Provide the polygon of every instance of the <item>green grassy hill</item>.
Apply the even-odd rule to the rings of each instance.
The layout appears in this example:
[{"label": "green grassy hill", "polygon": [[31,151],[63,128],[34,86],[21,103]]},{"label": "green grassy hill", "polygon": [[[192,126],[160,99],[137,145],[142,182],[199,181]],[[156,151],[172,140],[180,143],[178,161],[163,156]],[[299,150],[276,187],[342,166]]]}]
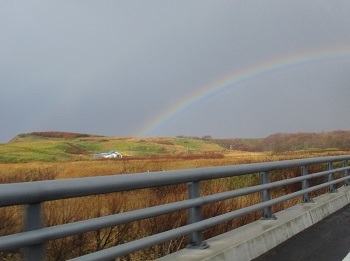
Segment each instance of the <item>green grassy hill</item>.
[{"label": "green grassy hill", "polygon": [[34,133],[22,134],[15,137],[9,142],[5,144],[0,144],[0,163],[11,163],[37,161],[43,161],[47,162],[58,161],[81,160],[92,159],[93,153],[107,152],[111,150],[117,150],[125,157],[143,157],[154,156],[177,155],[199,154],[212,153],[221,153],[223,149],[221,146],[210,141],[187,138],[147,138],[109,137],[75,133],[53,132],[32,132]]},{"label": "green grassy hill", "polygon": [[50,162],[59,161],[86,160],[91,160],[94,153],[107,152],[111,150],[117,150],[125,157],[177,156],[176,157],[187,155],[200,155],[225,154],[231,151],[272,152],[332,150],[350,151],[350,131],[335,131],[326,133],[307,133],[275,134],[265,138],[253,139],[220,139],[189,137],[149,138],[121,137],[110,137],[77,133],[57,132],[36,132],[18,135],[9,142],[4,144],[0,144],[0,163],[10,163],[40,161]]}]

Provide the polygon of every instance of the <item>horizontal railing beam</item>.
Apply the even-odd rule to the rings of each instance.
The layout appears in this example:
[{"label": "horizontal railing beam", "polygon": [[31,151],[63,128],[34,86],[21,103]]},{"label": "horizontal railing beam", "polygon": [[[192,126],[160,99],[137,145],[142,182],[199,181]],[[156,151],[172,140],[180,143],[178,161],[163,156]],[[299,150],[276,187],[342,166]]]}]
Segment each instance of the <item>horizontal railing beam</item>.
[{"label": "horizontal railing beam", "polygon": [[309,193],[344,181],[349,177],[345,177],[319,185],[313,187],[276,198],[266,202],[261,203],[234,211],[214,217],[206,219],[196,223],[177,228],[161,233],[120,245],[76,258],[71,260],[80,261],[94,261],[92,260],[105,261],[110,260],[120,256],[123,256],[142,249],[156,245],[169,240],[183,236],[196,231],[206,229],[216,225],[250,213],[256,211],[262,210],[263,209],[303,195],[305,193]]},{"label": "horizontal railing beam", "polygon": [[[303,180],[325,176],[336,172],[349,170],[350,166],[329,170],[302,176],[260,185],[220,193],[193,199],[185,200],[167,204],[118,214],[65,224],[52,227],[43,228],[38,230],[31,231],[0,237],[0,251],[21,248],[29,245],[42,243],[47,241],[84,233],[87,232],[128,223],[140,220],[187,209],[217,202],[262,191],[268,189],[272,189],[299,182]],[[302,190],[303,194],[307,192],[307,190]]]},{"label": "horizontal railing beam", "polygon": [[258,173],[303,166],[304,165],[311,165],[349,160],[350,156],[335,156],[273,162],[256,163],[228,166],[215,167],[184,170],[177,170],[162,172],[155,172],[132,174],[114,175],[95,177],[69,179],[6,184],[0,184],[0,207],[25,204],[29,204],[46,201],[70,198],[102,194],[147,188],[191,182],[221,178],[239,176],[247,174]]}]

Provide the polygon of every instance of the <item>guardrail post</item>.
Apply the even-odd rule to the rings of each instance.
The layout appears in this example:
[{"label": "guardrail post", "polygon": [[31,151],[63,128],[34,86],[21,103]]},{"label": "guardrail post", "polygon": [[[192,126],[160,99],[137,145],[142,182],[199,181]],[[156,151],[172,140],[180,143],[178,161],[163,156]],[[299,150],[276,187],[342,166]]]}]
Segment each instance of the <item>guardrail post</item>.
[{"label": "guardrail post", "polygon": [[[264,220],[272,220],[276,219],[275,215],[272,214],[272,207],[267,207],[263,209],[263,213],[262,218]],[[259,175],[261,175],[261,184],[268,184],[270,181],[269,172],[263,172]],[[270,201],[271,200],[271,196],[270,191],[269,189],[262,191],[262,202]]]},{"label": "guardrail post", "polygon": [[[336,190],[334,185],[330,185],[329,189],[329,193],[334,193],[338,191]],[[330,173],[332,174],[328,174],[328,182],[329,182],[334,180],[334,173]],[[333,168],[333,162],[329,162],[328,165],[328,170],[332,170]]]},{"label": "guardrail post", "polygon": [[[189,236],[189,243],[188,248],[197,248],[204,249],[208,247],[208,245],[204,242],[203,241],[203,236],[202,229],[198,231],[192,232]],[[201,215],[201,208],[202,207],[198,206],[189,209],[189,224],[192,224],[198,222],[202,220]],[[196,182],[189,182],[188,185],[188,189],[189,199],[194,199],[200,197],[200,190],[199,183],[198,181]]]},{"label": "guardrail post", "polygon": [[[310,197],[310,193],[306,193],[304,194],[302,199],[303,203],[312,203],[313,201]],[[302,166],[301,169],[301,175],[303,176],[307,176],[308,174],[308,166]],[[309,188],[309,182],[308,180],[304,180],[301,182],[302,190],[308,189],[306,188]]]},{"label": "guardrail post", "polygon": [[[344,177],[348,177],[349,175],[349,170],[345,170],[344,173]],[[345,186],[349,186],[350,184],[350,179],[349,179],[345,181],[344,184]],[[348,160],[344,160],[343,165],[344,167],[348,167]]]},{"label": "guardrail post", "polygon": [[[42,208],[41,203],[34,203],[36,204],[31,204],[27,206],[25,211],[24,230],[26,231],[30,231],[39,229],[43,227],[42,214]],[[24,259],[27,261],[40,261],[44,260],[44,249],[43,244],[37,244],[39,245],[34,245],[26,247],[24,251]]]}]

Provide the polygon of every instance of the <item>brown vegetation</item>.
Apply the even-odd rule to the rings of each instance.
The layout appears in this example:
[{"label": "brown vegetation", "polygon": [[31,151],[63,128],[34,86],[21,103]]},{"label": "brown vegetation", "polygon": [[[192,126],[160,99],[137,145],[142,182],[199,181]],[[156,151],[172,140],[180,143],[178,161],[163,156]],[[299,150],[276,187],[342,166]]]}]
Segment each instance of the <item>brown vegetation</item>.
[{"label": "brown vegetation", "polygon": [[280,152],[316,149],[322,150],[329,149],[350,150],[350,131],[332,131],[334,132],[320,133],[307,133],[303,132],[288,134],[279,133],[260,139],[216,139],[212,141],[228,149],[248,151],[269,151]]},{"label": "brown vegetation", "polygon": [[[44,163],[4,164],[0,165],[0,183],[6,183],[105,175],[177,169],[182,169],[247,163],[297,158],[300,154],[287,153],[289,154],[272,155],[268,153],[243,153],[234,152],[224,157],[220,154],[184,155],[173,157],[128,158],[120,160],[94,160],[59,163]],[[181,184],[134,191],[48,202],[44,203],[44,222],[46,226],[51,226],[130,211],[137,209],[183,200],[187,198],[187,189],[186,184]],[[96,251],[175,228],[187,224],[187,211],[179,212],[139,221],[119,226],[104,229],[48,242],[46,246],[48,260],[64,260]],[[201,182],[201,195],[208,195],[259,184],[260,180],[259,174],[246,175],[248,176],[221,179]],[[250,195],[202,206],[202,212],[203,218],[209,218],[261,202],[261,193]],[[188,244],[188,237],[182,237],[123,257],[119,260],[151,260],[178,250]],[[0,236],[16,233],[22,230],[23,212],[23,206],[0,208]],[[206,239],[261,218],[261,212],[255,212],[203,231]],[[271,181],[279,180],[301,175],[300,169],[296,169],[271,172]],[[272,190],[272,197],[280,196],[300,189],[300,183]],[[22,254],[18,251],[2,252],[0,257],[6,260],[20,260]],[[300,198],[274,206],[273,211],[275,212],[301,201]],[[324,170],[326,166],[320,165],[309,169],[310,173],[317,171]],[[310,186],[317,184],[322,180],[312,180]],[[315,156],[309,153],[302,156],[307,157]]]}]

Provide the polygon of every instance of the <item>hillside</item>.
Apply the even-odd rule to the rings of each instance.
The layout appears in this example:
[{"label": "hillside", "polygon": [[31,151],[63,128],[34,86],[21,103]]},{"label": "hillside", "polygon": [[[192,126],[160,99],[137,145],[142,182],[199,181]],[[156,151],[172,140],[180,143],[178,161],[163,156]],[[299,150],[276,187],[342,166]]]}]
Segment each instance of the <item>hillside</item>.
[{"label": "hillside", "polygon": [[36,132],[16,135],[10,142],[4,144],[0,144],[0,163],[10,163],[40,161],[48,162],[61,161],[84,160],[91,160],[94,153],[107,152],[111,150],[117,150],[125,157],[133,158],[138,157],[213,157],[224,157],[224,155],[229,155],[236,151],[257,152],[268,152],[277,153],[289,151],[315,151],[322,150],[333,151],[337,150],[346,151],[350,151],[350,131],[336,131],[325,133],[310,133],[276,134],[264,138],[256,139],[214,139],[208,136],[202,138],[194,137],[143,138],[127,137],[111,137],[78,133],[56,132]]},{"label": "hillside", "polygon": [[93,153],[107,152],[111,150],[117,150],[125,157],[138,157],[161,156],[178,155],[176,156],[204,154],[211,155],[222,153],[223,147],[210,141],[200,140],[188,138],[145,138],[121,137],[109,137],[76,133],[54,132],[32,132],[34,133],[21,134],[16,136],[8,144],[0,144],[0,163],[8,163],[38,161],[58,161],[92,159]]},{"label": "hillside", "polygon": [[279,133],[260,139],[227,139],[213,140],[222,147],[229,149],[249,151],[266,151],[279,152],[303,150],[326,150],[331,149],[346,150],[350,150],[350,131],[342,131],[338,131],[317,133],[306,133],[304,132],[288,134]]}]

